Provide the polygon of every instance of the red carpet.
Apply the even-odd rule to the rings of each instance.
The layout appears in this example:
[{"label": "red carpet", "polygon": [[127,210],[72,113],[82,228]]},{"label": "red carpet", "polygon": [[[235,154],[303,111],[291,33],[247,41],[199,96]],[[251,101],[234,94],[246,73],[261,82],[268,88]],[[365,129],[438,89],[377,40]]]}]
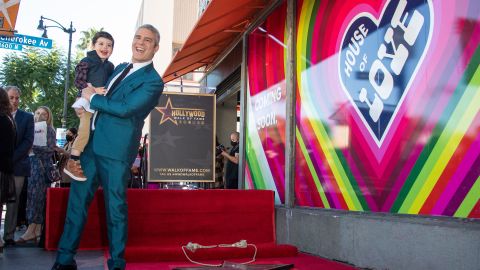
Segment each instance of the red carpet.
[{"label": "red carpet", "polygon": [[[296,270],[359,270],[357,268],[341,263],[305,254],[298,254],[298,256],[292,257],[271,258],[265,259],[258,259],[254,264],[294,264]],[[184,262],[152,262],[150,263],[128,263],[126,269],[127,270],[171,270],[177,267],[184,267],[194,265]],[[200,261],[203,263],[218,264],[222,261],[214,260],[209,261]],[[242,262],[242,260],[228,260],[233,261]]]},{"label": "red carpet", "polygon": [[[128,239],[125,255],[129,269],[170,269],[184,265],[190,265],[181,248],[191,242],[207,245],[230,244],[244,239],[250,244],[255,244],[258,249],[255,263],[294,263],[297,270],[324,269],[342,270],[356,269],[343,264],[303,254],[298,255],[297,247],[290,245],[276,245],[275,223],[274,192],[265,190],[148,190],[132,189],[127,192],[128,202]],[[50,188],[47,195],[46,238],[46,249],[55,250],[62,232],[65,218],[69,189]],[[108,246],[105,222],[105,212],[102,190],[98,190],[89,210],[88,219],[79,249],[103,249]],[[252,258],[254,249],[250,246],[246,248],[227,247],[208,249],[200,249],[193,253],[188,251],[189,256],[194,260],[202,262],[220,263],[225,260],[244,262]]]},{"label": "red carpet", "polygon": [[[258,246],[257,258],[261,258],[289,256],[294,256],[298,253],[296,247],[289,245],[277,245],[275,236],[274,211],[274,192],[265,190],[148,190],[130,189],[128,193],[129,216],[128,239],[125,256],[128,262],[175,261],[186,259],[180,247],[190,242],[206,245],[233,243],[243,239]],[[47,199],[46,246],[47,250],[55,250],[62,232],[68,196],[69,189],[53,188],[48,190]],[[96,194],[89,211],[88,219],[80,245],[80,249],[100,249],[107,246],[105,222],[105,214],[102,189]],[[217,248],[206,250],[199,250],[192,255],[192,259],[228,259],[241,258],[253,254],[253,250],[234,248]]]}]

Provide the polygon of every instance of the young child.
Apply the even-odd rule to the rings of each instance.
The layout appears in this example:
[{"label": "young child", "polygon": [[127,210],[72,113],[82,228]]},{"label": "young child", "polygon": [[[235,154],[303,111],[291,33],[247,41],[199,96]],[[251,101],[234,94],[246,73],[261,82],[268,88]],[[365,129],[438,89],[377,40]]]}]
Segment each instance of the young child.
[{"label": "young child", "polygon": [[93,50],[88,52],[86,57],[81,60],[75,69],[75,85],[79,90],[77,100],[71,107],[85,111],[81,114],[77,137],[72,147],[71,155],[63,171],[73,179],[79,181],[85,181],[86,179],[81,168],[79,158],[85,147],[89,139],[90,127],[90,122],[94,112],[90,107],[89,101],[81,97],[81,90],[87,87],[88,83],[92,84],[96,89],[97,94],[105,94],[105,85],[108,79],[113,72],[114,66],[108,59],[112,53],[114,45],[114,39],[109,33],[102,31],[96,33],[92,39]]}]

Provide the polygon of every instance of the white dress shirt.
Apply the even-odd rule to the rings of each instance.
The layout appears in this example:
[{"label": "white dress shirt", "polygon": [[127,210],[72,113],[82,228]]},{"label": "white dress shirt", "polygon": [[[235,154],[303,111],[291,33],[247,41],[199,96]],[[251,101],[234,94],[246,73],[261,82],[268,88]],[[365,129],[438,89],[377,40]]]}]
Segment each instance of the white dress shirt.
[{"label": "white dress shirt", "polygon": [[[129,72],[125,77],[123,80],[131,74],[140,69],[152,63],[153,62],[151,59],[150,61],[139,63],[132,63],[133,66]],[[116,79],[120,76],[122,72],[120,72],[109,82],[106,93],[109,91],[111,86]],[[98,112],[96,110],[92,118],[91,126],[92,130],[95,130],[95,120],[97,116]],[[98,94],[95,93],[94,94],[90,96],[90,102],[91,102],[93,97]]]}]

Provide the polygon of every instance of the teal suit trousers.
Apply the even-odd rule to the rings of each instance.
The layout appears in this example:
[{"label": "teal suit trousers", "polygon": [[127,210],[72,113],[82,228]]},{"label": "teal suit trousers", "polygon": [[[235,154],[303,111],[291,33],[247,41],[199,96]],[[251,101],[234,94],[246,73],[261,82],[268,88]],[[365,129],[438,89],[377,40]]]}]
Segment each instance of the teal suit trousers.
[{"label": "teal suit trousers", "polygon": [[[59,245],[56,262],[67,265],[74,263],[74,256],[79,245],[81,236],[87,217],[89,206],[99,185],[103,186],[105,203],[108,238],[110,250],[110,258],[108,262],[109,269],[117,268],[124,269],[126,264],[124,258],[124,254],[127,237],[128,210],[126,200],[127,183],[130,176],[130,165],[125,161],[117,160],[94,154],[90,140],[81,156],[81,163],[87,180],[83,182],[77,181],[72,181],[68,203],[67,214],[63,233]],[[94,131],[90,136],[95,136]]]}]

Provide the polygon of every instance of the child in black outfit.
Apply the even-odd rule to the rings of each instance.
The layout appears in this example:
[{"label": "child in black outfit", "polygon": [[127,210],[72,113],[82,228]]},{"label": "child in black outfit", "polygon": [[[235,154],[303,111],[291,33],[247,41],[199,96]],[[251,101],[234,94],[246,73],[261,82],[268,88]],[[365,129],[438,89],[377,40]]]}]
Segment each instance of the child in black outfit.
[{"label": "child in black outfit", "polygon": [[114,43],[113,37],[108,32],[100,31],[95,34],[92,40],[93,50],[88,52],[86,57],[81,60],[75,69],[75,85],[79,90],[77,101],[71,106],[77,110],[84,110],[80,117],[80,122],[77,137],[72,147],[71,155],[63,171],[73,179],[79,181],[85,181],[86,179],[81,168],[79,158],[89,140],[90,128],[90,122],[94,113],[90,108],[90,102],[81,96],[81,90],[87,87],[90,82],[96,89],[97,94],[105,94],[105,85],[108,79],[113,72],[115,66],[107,60],[112,54]]}]

